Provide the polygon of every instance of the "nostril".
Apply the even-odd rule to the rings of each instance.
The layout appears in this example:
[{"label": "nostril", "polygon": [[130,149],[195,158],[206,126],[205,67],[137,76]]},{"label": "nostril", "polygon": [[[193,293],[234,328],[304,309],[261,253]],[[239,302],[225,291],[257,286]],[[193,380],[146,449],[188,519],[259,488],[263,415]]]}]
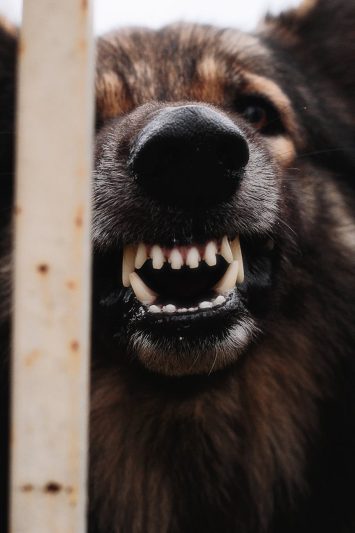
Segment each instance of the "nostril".
[{"label": "nostril", "polygon": [[129,163],[131,171],[146,194],[171,205],[189,206],[194,205],[211,205],[228,199],[235,192],[249,158],[249,151],[247,141],[237,126],[226,116],[205,106],[192,105],[173,108],[166,108],[142,130],[132,150]]},{"label": "nostril", "polygon": [[246,166],[249,160],[249,150],[248,145],[244,137],[241,137],[239,132],[231,132],[231,135],[224,135],[223,137],[211,140],[210,146],[210,150],[214,151],[218,164],[225,168],[227,172],[238,172]]}]

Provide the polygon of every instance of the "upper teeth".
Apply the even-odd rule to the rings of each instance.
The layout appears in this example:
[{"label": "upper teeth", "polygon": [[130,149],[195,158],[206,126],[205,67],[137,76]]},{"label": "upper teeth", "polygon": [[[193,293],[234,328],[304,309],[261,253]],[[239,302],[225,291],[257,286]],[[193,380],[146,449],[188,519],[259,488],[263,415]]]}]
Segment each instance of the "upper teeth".
[{"label": "upper teeth", "polygon": [[216,255],[219,254],[230,264],[224,275],[214,288],[218,294],[224,293],[235,287],[236,283],[242,283],[244,277],[243,262],[240,245],[239,237],[230,242],[225,235],[219,245],[216,241],[210,241],[204,245],[196,246],[186,246],[174,247],[170,249],[162,247],[156,244],[152,246],[148,246],[143,243],[136,245],[129,245],[125,246],[123,254],[122,277],[122,282],[125,287],[131,286],[137,297],[141,301],[146,304],[152,304],[155,300],[156,294],[147,287],[140,277],[135,273],[135,269],[139,270],[149,258],[152,260],[152,267],[155,269],[161,269],[166,262],[169,263],[172,269],[177,270],[186,265],[191,268],[198,268],[200,262],[203,260],[210,266],[216,265],[217,261]]}]

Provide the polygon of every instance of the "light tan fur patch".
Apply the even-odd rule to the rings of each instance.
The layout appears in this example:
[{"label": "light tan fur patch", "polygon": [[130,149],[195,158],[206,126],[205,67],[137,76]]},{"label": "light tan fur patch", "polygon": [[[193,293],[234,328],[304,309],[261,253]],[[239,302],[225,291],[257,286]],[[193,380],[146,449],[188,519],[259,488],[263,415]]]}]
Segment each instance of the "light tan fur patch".
[{"label": "light tan fur patch", "polygon": [[210,55],[205,55],[197,66],[198,81],[194,83],[191,89],[191,95],[193,99],[212,103],[216,105],[222,105],[224,98],[224,90],[223,85],[225,74],[225,70],[224,65],[219,64],[216,59],[216,58]]},{"label": "light tan fur patch", "polygon": [[299,7],[296,10],[296,12],[297,16],[302,17],[308,16],[309,12],[316,7],[316,6],[319,2],[319,0],[303,0]]},{"label": "light tan fur patch", "polygon": [[281,166],[286,167],[292,163],[295,158],[296,154],[296,150],[294,144],[290,138],[286,136],[282,135],[266,138],[267,143],[271,152],[280,164]]},{"label": "light tan fur patch", "polygon": [[122,82],[113,71],[108,71],[101,74],[96,81],[96,93],[97,105],[100,116],[104,119],[115,117],[127,111],[131,108],[131,102],[127,99]]},{"label": "light tan fur patch", "polygon": [[253,35],[234,31],[236,30],[225,30],[221,36],[221,48],[224,54],[237,57],[239,61],[245,62],[249,63],[254,57],[270,57],[270,53],[268,49],[260,43],[259,39]]},{"label": "light tan fur patch", "polygon": [[14,25],[8,20],[4,17],[0,15],[0,26],[5,32],[14,37],[18,36],[17,35],[17,29],[15,25]]},{"label": "light tan fur patch", "polygon": [[355,219],[346,203],[344,198],[336,184],[332,180],[326,181],[324,179],[324,191],[328,200],[329,210],[329,215],[333,218],[332,233],[329,237],[331,239],[342,248],[344,247],[352,252],[353,262],[355,265],[355,258],[354,254],[355,248]]}]

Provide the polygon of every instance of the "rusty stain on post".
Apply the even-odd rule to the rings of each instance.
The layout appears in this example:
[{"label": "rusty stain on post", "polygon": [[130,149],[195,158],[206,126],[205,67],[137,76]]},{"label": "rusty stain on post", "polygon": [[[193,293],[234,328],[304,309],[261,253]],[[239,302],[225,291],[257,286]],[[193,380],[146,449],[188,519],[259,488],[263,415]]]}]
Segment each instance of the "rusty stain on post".
[{"label": "rusty stain on post", "polygon": [[29,367],[33,366],[39,358],[41,356],[41,352],[37,349],[33,349],[25,358],[25,365]]},{"label": "rusty stain on post", "polygon": [[15,257],[14,331],[13,335],[11,459],[11,533],[82,533],[86,532],[87,425],[89,370],[90,240],[90,186],[93,118],[93,41],[91,27],[92,2],[88,0],[24,0],[23,24],[19,50],[19,70],[17,172],[16,204],[14,208],[16,252]]},{"label": "rusty stain on post", "polygon": [[47,264],[41,263],[43,264],[38,265],[37,269],[39,273],[43,274],[47,274],[49,270],[49,266]]},{"label": "rusty stain on post", "polygon": [[33,491],[34,488],[32,484],[26,484],[22,486],[21,489],[24,492],[29,492]]},{"label": "rusty stain on post", "polygon": [[76,281],[72,280],[68,280],[66,283],[66,287],[70,290],[75,290],[77,288],[77,284]]},{"label": "rusty stain on post", "polygon": [[48,493],[53,494],[60,492],[62,490],[62,486],[58,483],[51,481],[52,482],[48,482],[47,484],[44,488],[44,492]]}]

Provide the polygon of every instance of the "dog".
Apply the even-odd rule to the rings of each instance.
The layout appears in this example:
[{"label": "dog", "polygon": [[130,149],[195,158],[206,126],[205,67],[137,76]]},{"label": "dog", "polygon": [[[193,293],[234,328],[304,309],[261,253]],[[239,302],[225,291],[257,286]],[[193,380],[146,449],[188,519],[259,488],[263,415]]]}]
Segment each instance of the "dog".
[{"label": "dog", "polygon": [[[92,380],[91,385],[89,533],[314,533],[355,532],[355,203],[355,4],[350,0],[309,0],[277,17],[267,16],[254,34],[182,22],[158,30],[124,29],[107,34],[97,41],[95,158],[93,188]],[[2,419],[7,426],[7,362],[9,353],[11,284],[10,278],[16,61],[16,32],[2,23],[0,32],[1,230],[0,267],[0,343],[2,354]],[[2,457],[7,454],[3,430]]]}]

